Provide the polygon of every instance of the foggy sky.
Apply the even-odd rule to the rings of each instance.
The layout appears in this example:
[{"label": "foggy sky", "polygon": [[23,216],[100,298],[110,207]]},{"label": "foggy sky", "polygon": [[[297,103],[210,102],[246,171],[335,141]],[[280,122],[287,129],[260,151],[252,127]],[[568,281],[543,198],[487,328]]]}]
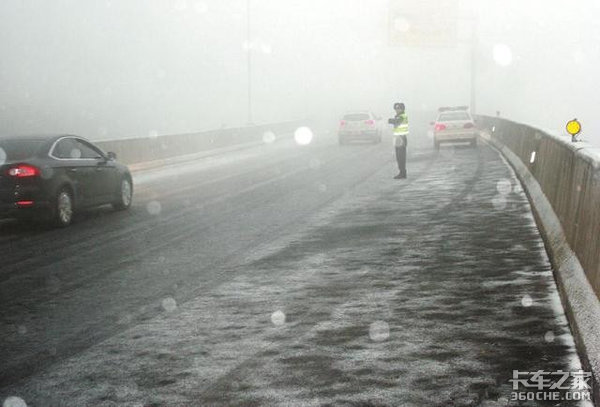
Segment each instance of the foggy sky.
[{"label": "foggy sky", "polygon": [[[3,133],[68,132],[98,139],[181,133],[247,124],[247,51],[252,55],[252,121],[262,123],[313,117],[333,120],[347,109],[373,109],[382,115],[391,114],[390,105],[399,99],[406,102],[410,110],[434,111],[440,105],[469,104],[471,67],[469,35],[473,19],[477,17],[476,71],[477,111],[490,115],[499,110],[502,116],[564,134],[564,123],[575,116],[582,121],[586,138],[600,145],[600,97],[597,93],[600,52],[599,6],[592,0],[569,2],[532,0],[525,2],[515,0],[461,1],[457,11],[459,42],[450,48],[418,48],[390,46],[389,0],[310,0],[251,0],[251,37],[247,38],[246,0],[169,1],[163,0],[3,0],[0,4],[0,82],[0,116]],[[509,64],[503,65],[494,59],[494,48],[501,44],[513,55]]]},{"label": "foggy sky", "polygon": [[[600,95],[597,90],[600,84],[600,27],[597,20],[600,16],[600,3],[593,0],[580,0],[569,2],[554,0],[529,0],[525,2],[516,0],[477,2],[481,31],[478,49],[482,63],[480,67],[478,86],[482,101],[481,110],[490,114],[499,109],[504,117],[531,124],[556,134],[566,135],[565,124],[569,119],[578,118],[583,124],[582,138],[600,147]],[[493,44],[507,44],[512,51],[513,61],[509,66],[500,66],[493,61]]]}]

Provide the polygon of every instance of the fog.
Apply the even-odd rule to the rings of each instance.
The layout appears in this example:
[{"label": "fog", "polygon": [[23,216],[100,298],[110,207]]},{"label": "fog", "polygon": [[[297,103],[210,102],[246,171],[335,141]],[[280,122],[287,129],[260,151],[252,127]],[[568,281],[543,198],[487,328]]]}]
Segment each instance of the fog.
[{"label": "fog", "polygon": [[[582,138],[600,147],[600,95],[597,91],[600,81],[600,72],[597,68],[600,64],[600,3],[592,0],[580,0],[572,2],[534,0],[525,2],[513,0],[479,2],[480,34],[478,50],[479,54],[478,91],[481,101],[480,112],[492,114],[498,109],[502,116],[518,121],[531,124],[556,134],[566,135],[565,124],[569,119],[578,118],[583,124]],[[497,63],[492,56],[495,44],[505,44],[511,49],[512,61],[507,67]]]},{"label": "fog", "polygon": [[[3,0],[0,4],[0,73],[1,77],[0,110],[2,133],[63,132],[81,134],[94,140],[192,132],[257,123],[317,119],[334,125],[336,118],[347,109],[371,109],[384,116],[390,113],[394,101],[405,101],[409,112],[424,112],[423,118],[442,105],[471,104],[471,84],[474,77],[477,113],[496,115],[537,126],[557,134],[563,134],[566,121],[575,117],[583,123],[584,138],[600,146],[600,96],[596,91],[599,81],[600,45],[599,6],[592,0],[571,2],[510,0],[422,2],[452,10],[448,15],[457,35],[445,46],[426,44],[402,44],[392,39],[425,18],[414,14],[414,2],[382,0],[287,0],[283,1],[251,0],[200,1],[132,0],[122,1],[30,0]],[[394,7],[409,10],[401,25],[390,12]],[[248,112],[248,52],[250,59],[251,108]],[[470,37],[475,26],[477,35],[474,43]]]}]

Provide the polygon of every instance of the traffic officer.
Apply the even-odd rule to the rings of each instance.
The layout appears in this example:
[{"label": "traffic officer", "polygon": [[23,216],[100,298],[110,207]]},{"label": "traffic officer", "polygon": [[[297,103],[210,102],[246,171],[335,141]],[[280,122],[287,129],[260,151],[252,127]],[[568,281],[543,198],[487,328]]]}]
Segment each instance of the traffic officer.
[{"label": "traffic officer", "polygon": [[407,137],[409,133],[408,117],[405,111],[405,107],[404,103],[394,103],[394,109],[396,113],[395,118],[387,120],[389,123],[394,125],[393,136],[395,151],[399,173],[393,179],[405,179],[407,175],[406,168],[406,159]]}]

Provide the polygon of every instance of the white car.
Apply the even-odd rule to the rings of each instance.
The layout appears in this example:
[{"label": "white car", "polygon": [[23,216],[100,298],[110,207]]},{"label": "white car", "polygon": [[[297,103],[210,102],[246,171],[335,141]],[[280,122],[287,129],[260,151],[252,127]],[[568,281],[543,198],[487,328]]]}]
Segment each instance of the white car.
[{"label": "white car", "polygon": [[382,140],[382,118],[369,111],[357,111],[346,113],[340,121],[338,136],[339,144],[342,145],[352,141],[370,141],[374,143],[380,143]]},{"label": "white car", "polygon": [[439,113],[436,121],[431,123],[434,127],[433,130],[434,148],[439,149],[441,142],[469,142],[472,146],[476,146],[479,133],[475,123],[466,106],[459,106],[457,107],[443,107],[438,109]]}]

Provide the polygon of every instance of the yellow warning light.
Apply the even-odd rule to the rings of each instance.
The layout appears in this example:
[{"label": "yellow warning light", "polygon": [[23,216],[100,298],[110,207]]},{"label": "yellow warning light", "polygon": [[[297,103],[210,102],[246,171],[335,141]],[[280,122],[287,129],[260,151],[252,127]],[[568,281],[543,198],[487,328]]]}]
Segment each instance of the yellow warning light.
[{"label": "yellow warning light", "polygon": [[580,122],[576,119],[572,119],[574,120],[571,120],[567,123],[566,128],[567,132],[572,136],[575,136],[581,132],[581,126]]}]

